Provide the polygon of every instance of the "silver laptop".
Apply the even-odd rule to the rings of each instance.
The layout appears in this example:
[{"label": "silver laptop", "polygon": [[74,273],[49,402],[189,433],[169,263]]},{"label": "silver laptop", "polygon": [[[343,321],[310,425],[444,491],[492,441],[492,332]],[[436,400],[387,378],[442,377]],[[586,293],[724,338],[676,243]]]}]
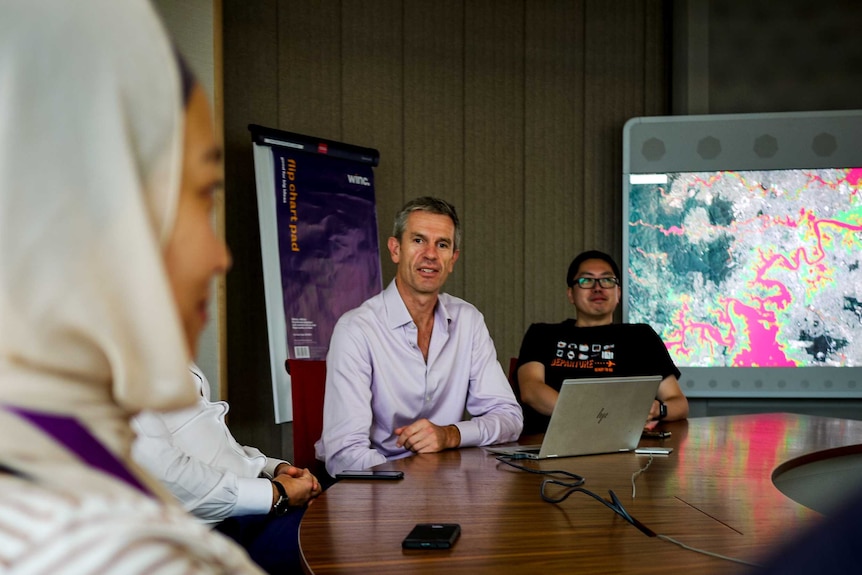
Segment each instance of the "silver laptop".
[{"label": "silver laptop", "polygon": [[494,454],[536,459],[573,456],[634,450],[637,446],[662,377],[658,376],[566,379],[562,385],[557,402],[541,445],[527,445],[504,447],[485,447],[486,451]]}]

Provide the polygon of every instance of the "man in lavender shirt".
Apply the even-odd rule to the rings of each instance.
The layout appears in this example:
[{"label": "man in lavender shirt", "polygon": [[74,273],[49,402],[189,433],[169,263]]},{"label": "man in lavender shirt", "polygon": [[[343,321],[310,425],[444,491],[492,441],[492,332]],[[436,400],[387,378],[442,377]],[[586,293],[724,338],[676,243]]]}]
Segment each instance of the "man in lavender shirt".
[{"label": "man in lavender shirt", "polygon": [[459,298],[440,292],[460,253],[461,227],[455,208],[443,200],[424,196],[408,202],[396,216],[393,235],[387,242],[391,257],[397,266],[395,278],[383,292],[341,316],[334,329],[327,358],[327,373],[322,436],[315,446],[318,459],[325,461],[327,471],[333,476],[344,470],[363,469],[417,453],[430,453],[452,448],[514,441],[522,431],[523,415],[499,362],[483,316],[475,307]]}]

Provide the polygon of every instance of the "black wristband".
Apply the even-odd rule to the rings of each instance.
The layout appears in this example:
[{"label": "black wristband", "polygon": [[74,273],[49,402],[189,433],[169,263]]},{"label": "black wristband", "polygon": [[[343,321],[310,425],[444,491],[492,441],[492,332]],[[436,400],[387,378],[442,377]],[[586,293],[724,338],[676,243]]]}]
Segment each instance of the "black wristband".
[{"label": "black wristband", "polygon": [[272,483],[280,495],[272,507],[271,512],[273,515],[280,516],[285,515],[289,509],[289,498],[283,485],[279,481],[271,480]]}]

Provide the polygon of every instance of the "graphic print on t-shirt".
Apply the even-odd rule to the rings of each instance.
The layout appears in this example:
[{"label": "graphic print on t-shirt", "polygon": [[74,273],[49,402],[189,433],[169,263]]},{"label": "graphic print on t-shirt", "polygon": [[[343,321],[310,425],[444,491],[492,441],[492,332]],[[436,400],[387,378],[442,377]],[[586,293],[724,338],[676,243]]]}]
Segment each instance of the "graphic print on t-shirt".
[{"label": "graphic print on t-shirt", "polygon": [[586,343],[570,342],[559,340],[556,344],[555,357],[550,366],[564,368],[587,370],[597,373],[613,373],[615,365],[614,356],[615,344]]}]

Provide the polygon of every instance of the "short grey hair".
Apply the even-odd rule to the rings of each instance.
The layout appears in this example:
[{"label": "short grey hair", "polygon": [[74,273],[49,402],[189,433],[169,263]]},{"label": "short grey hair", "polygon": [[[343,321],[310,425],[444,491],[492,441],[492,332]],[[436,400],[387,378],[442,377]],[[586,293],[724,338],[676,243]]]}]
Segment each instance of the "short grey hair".
[{"label": "short grey hair", "polygon": [[446,201],[438,198],[428,196],[424,196],[408,201],[395,216],[392,236],[400,242],[406,227],[409,214],[416,211],[425,211],[433,214],[449,216],[453,222],[455,233],[453,251],[457,251],[460,247],[462,239],[462,231],[460,221],[454,206]]}]

